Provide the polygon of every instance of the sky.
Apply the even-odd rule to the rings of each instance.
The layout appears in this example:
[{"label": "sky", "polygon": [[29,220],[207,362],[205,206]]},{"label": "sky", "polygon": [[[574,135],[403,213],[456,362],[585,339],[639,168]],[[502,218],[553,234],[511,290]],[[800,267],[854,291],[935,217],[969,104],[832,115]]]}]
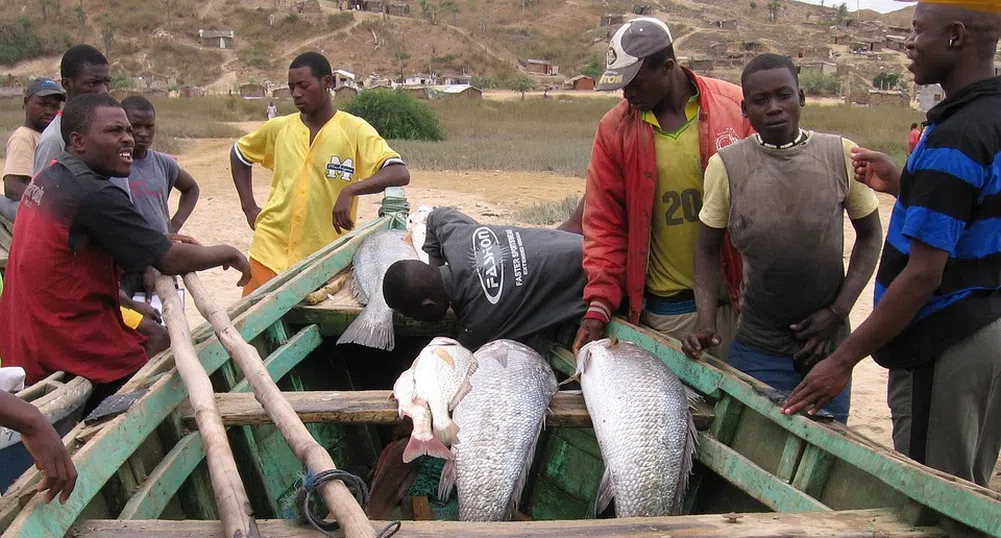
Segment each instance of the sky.
[{"label": "sky", "polygon": [[[905,2],[899,2],[895,0],[826,0],[824,5],[838,5],[843,1],[847,2],[850,11],[856,11],[856,1],[861,9],[872,9],[884,13],[908,7],[909,4]],[[820,5],[820,0],[799,0],[809,3]]]}]

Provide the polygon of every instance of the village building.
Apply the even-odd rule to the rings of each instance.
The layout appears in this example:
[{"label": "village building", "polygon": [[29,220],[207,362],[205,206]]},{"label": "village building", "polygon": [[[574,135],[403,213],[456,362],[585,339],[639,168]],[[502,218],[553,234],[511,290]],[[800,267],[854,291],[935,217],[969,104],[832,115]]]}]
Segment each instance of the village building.
[{"label": "village building", "polygon": [[814,61],[807,61],[801,62],[797,69],[798,72],[801,76],[806,75],[838,76],[838,66],[836,63],[824,61]]},{"label": "village building", "polygon": [[199,42],[201,46],[215,48],[226,49],[230,49],[234,48],[235,33],[231,30],[199,30]]},{"label": "village building", "polygon": [[765,52],[765,46],[762,42],[758,41],[745,41],[742,45],[743,50],[749,52],[757,52],[755,53]]},{"label": "village building", "polygon": [[271,93],[272,97],[276,99],[290,99],[292,96],[291,88],[285,87],[283,88],[277,88],[272,90]]},{"label": "village building", "polygon": [[724,42],[718,42],[710,44],[709,51],[711,55],[718,58],[726,56],[728,49],[728,43]]},{"label": "village building", "polygon": [[339,69],[333,71],[334,79],[334,87],[336,88],[344,86],[352,87],[356,87],[356,77],[353,73]]},{"label": "village building", "polygon": [[182,86],[179,90],[179,96],[186,98],[191,98],[202,97],[205,95],[205,91],[201,88],[196,86],[188,85],[186,86]]},{"label": "village building", "polygon": [[888,105],[905,106],[909,106],[910,102],[910,97],[907,92],[902,91],[884,90],[877,90],[873,89],[868,91],[868,104],[871,106],[884,106]]},{"label": "village building", "polygon": [[708,72],[712,71],[715,65],[714,59],[705,55],[692,55],[683,62],[688,68],[696,72]]},{"label": "village building", "polygon": [[482,91],[468,84],[456,84],[442,87],[439,90],[445,98],[452,99],[469,99],[474,100],[482,98]]},{"label": "village building", "polygon": [[352,99],[357,96],[359,92],[358,89],[352,86],[342,86],[333,90],[335,100],[342,102],[348,101]]},{"label": "village building", "polygon": [[922,111],[926,112],[942,101],[945,97],[944,89],[937,83],[932,85],[926,85],[918,86],[916,90],[916,99],[919,107]]},{"label": "village building", "polygon": [[422,73],[416,73],[405,76],[402,84],[407,87],[418,87],[429,86],[437,84],[437,79],[432,74]]},{"label": "village building", "polygon": [[239,95],[245,99],[262,99],[266,97],[267,93],[265,86],[258,83],[246,83],[239,86]]},{"label": "village building", "polygon": [[526,59],[525,64],[526,70],[531,73],[543,75],[559,75],[559,67],[552,64],[552,62],[546,59]]},{"label": "village building", "polygon": [[906,52],[906,42],[907,38],[903,36],[891,35],[887,35],[885,39],[885,46],[887,49],[902,52]]},{"label": "village building", "polygon": [[738,21],[735,19],[721,19],[710,22],[710,26],[711,26],[726,30],[736,30],[738,27]]},{"label": "village building", "polygon": [[301,0],[294,3],[291,11],[304,19],[311,21],[316,21],[322,16],[323,12],[318,0]]},{"label": "village building", "polygon": [[450,86],[455,85],[466,85],[470,84],[472,80],[472,76],[464,73],[448,72],[436,73],[436,78],[441,84]]},{"label": "village building", "polygon": [[576,91],[590,91],[594,89],[595,81],[593,77],[582,74],[571,78],[566,81],[565,85],[568,89]]},{"label": "village building", "polygon": [[647,5],[634,5],[632,11],[633,14],[640,15],[647,15],[652,14],[652,10],[651,6]]}]

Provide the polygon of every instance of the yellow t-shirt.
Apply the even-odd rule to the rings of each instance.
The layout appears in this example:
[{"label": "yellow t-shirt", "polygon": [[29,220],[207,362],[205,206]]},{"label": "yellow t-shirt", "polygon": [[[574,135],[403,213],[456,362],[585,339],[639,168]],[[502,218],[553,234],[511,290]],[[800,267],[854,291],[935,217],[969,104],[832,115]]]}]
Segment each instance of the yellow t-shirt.
[{"label": "yellow t-shirt", "polygon": [[650,255],[647,273],[646,290],[663,298],[694,288],[694,259],[699,225],[698,214],[702,204],[703,179],[697,117],[699,109],[699,95],[695,94],[690,100],[686,108],[687,123],[674,132],[662,131],[655,115],[649,111],[642,113],[642,119],[654,125],[657,169],[658,176],[653,211]]},{"label": "yellow t-shirt", "polygon": [[[297,113],[270,120],[258,130],[242,137],[235,145],[238,158],[247,165],[258,163],[275,172],[268,199],[256,221],[256,228],[250,248],[250,256],[275,273],[280,273],[339,237],[333,226],[332,210],[342,189],[349,184],[367,179],[387,165],[401,163],[400,155],[392,149],[370,124],[360,118],[338,110],[331,120],[324,124],[310,145],[308,128]],[[357,219],[357,198],[352,205],[352,220]]]},{"label": "yellow t-shirt", "polygon": [[[705,174],[705,191],[704,202],[699,217],[702,222],[713,228],[721,229],[728,227],[730,208],[730,187],[728,173],[720,156],[715,155],[709,160]],[[878,208],[879,202],[871,188],[853,179],[855,172],[851,150],[858,146],[849,139],[843,139],[848,188],[844,205],[850,219],[858,219],[869,215]]]}]

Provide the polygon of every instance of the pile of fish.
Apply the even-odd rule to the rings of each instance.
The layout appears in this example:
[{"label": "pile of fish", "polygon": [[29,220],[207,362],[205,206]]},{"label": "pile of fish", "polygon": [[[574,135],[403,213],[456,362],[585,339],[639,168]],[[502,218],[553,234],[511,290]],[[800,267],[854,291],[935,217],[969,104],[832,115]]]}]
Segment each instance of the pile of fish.
[{"label": "pile of fish", "polygon": [[[406,463],[423,454],[446,459],[439,486],[439,497],[445,500],[455,485],[458,495],[460,521],[494,521],[512,518],[525,485],[550,402],[557,391],[557,381],[547,362],[531,348],[506,339],[488,343],[472,354],[451,338],[435,338],[396,382],[394,390],[401,416],[409,416],[415,425],[403,457]],[[601,513],[614,498],[616,517],[642,517],[680,514],[698,438],[689,405],[699,397],[685,388],[675,374],[654,355],[632,343],[619,341],[613,337],[592,342],[579,351],[576,374],[567,381],[579,380],[605,465],[594,512]]]},{"label": "pile of fish", "polygon": [[387,270],[395,261],[419,258],[412,244],[405,239],[406,232],[399,230],[383,230],[374,233],[360,245],[353,258],[354,273],[351,288],[356,300],[366,306],[362,312],[347,328],[338,340],[338,344],[353,343],[369,347],[391,351],[395,346],[393,319],[393,311],[386,303],[383,293],[383,280]]},{"label": "pile of fish", "polygon": [[681,511],[697,441],[696,430],[689,406],[694,393],[689,393],[674,373],[656,356],[630,342],[618,341],[614,337],[596,341],[584,346],[578,354],[575,378],[579,380],[605,465],[605,472],[598,490],[596,513],[603,511],[614,497],[616,517],[636,517],[678,515]]}]

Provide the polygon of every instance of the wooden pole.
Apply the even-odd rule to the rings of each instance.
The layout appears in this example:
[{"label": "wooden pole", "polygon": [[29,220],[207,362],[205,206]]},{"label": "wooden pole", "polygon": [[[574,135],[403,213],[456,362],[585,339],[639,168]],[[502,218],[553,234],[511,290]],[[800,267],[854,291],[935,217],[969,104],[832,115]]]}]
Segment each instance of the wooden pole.
[{"label": "wooden pole", "polygon": [[[188,273],[182,277],[190,295],[199,311],[211,324],[218,337],[253,389],[255,397],[282,434],[293,452],[309,471],[316,474],[336,468],[332,457],[312,436],[269,374],[257,350],[245,341],[232,323],[227,313],[216,305],[196,274]],[[345,538],[375,538],[375,531],[358,502],[341,481],[329,481],[320,486],[320,494],[326,505],[342,528]]]},{"label": "wooden pole", "polygon": [[156,291],[162,302],[164,319],[167,325],[176,367],[188,391],[190,402],[195,411],[195,419],[202,438],[211,480],[225,536],[236,538],[261,537],[244,485],[240,477],[221,417],[216,405],[215,395],[210,379],[199,361],[191,340],[190,329],[172,279],[157,273]]}]

